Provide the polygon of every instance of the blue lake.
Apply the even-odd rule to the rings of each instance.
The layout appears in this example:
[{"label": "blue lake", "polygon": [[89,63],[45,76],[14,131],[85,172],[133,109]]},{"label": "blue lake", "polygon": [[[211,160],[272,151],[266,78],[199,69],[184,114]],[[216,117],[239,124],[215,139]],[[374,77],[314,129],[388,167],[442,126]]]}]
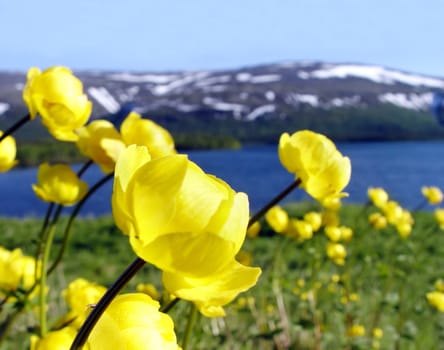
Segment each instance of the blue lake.
[{"label": "blue lake", "polygon": [[[372,186],[380,186],[385,188],[393,198],[406,208],[413,209],[423,201],[421,185],[434,185],[444,189],[444,141],[415,142],[344,143],[337,145],[342,153],[350,157],[352,162],[352,179],[346,190],[350,195],[345,202],[362,203],[367,200],[367,187]],[[276,147],[268,146],[248,147],[239,150],[195,151],[188,153],[189,157],[206,171],[228,182],[235,190],[246,192],[249,196],[252,211],[257,210],[265,204],[277,193],[292,182],[293,178],[279,163]],[[30,185],[36,182],[36,168],[31,169],[17,169],[0,175],[0,216],[10,216],[19,217],[44,215],[47,205],[36,198]],[[109,214],[111,210],[110,201],[112,185],[112,180],[93,195],[82,209],[81,216]],[[91,185],[103,177],[98,167],[93,166],[83,176]],[[295,190],[284,202],[299,200],[308,198],[302,190]]]}]

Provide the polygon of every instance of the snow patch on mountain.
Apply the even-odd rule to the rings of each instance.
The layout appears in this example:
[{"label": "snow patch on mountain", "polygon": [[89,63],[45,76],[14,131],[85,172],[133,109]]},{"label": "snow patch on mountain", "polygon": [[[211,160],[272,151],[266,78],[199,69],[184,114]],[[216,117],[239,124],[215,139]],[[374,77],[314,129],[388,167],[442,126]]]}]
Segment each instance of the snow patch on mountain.
[{"label": "snow patch on mountain", "polygon": [[102,87],[89,87],[87,91],[88,91],[89,95],[90,95],[110,113],[115,113],[120,109],[120,105],[108,91],[106,88]]},{"label": "snow patch on mountain", "polygon": [[202,103],[216,110],[221,111],[228,112],[232,112],[234,117],[236,118],[240,118],[243,112],[244,112],[248,109],[244,105],[233,103],[224,102],[215,98],[209,97],[204,97]]},{"label": "snow patch on mountain", "polygon": [[266,104],[268,105],[263,105],[256,108],[248,114],[245,116],[245,120],[250,121],[252,121],[256,119],[263,114],[272,113],[276,111],[276,106],[273,104]]},{"label": "snow patch on mountain", "polygon": [[178,75],[174,74],[170,75],[158,74],[134,74],[122,72],[124,73],[121,73],[110,74],[107,78],[111,80],[120,81],[134,83],[146,83],[161,84],[165,84],[169,83],[174,80],[178,79]]},{"label": "snow patch on mountain", "polygon": [[318,107],[320,104],[319,97],[316,95],[310,94],[306,94],[290,93],[285,97],[285,101],[289,104],[292,105],[297,106],[300,104],[308,104],[312,106],[313,107]]},{"label": "snow patch on mountain", "polygon": [[168,94],[177,89],[184,87],[184,86],[192,83],[204,78],[210,74],[207,72],[192,72],[186,74],[182,77],[178,79],[172,81],[167,84],[161,85],[156,85],[150,89],[153,95],[160,96]]},{"label": "snow patch on mountain", "polygon": [[235,77],[238,82],[247,83],[260,84],[267,83],[276,82],[281,80],[281,76],[278,74],[271,74],[257,75],[255,76],[250,73],[246,72],[241,72],[235,75],[237,76]]},{"label": "snow patch on mountain", "polygon": [[4,114],[5,112],[9,110],[10,106],[8,103],[4,103],[0,102],[0,115]]},{"label": "snow patch on mountain", "polygon": [[381,66],[351,65],[324,65],[323,68],[311,71],[299,71],[297,74],[299,78],[304,79],[314,78],[321,79],[327,79],[336,78],[343,79],[349,77],[353,77],[367,79],[379,83],[391,85],[398,83],[414,86],[425,86],[433,88],[444,88],[444,80],[420,75],[406,73],[399,71],[391,70]]},{"label": "snow patch on mountain", "polygon": [[378,100],[383,103],[390,103],[395,105],[399,107],[416,110],[425,110],[429,109],[433,98],[433,94],[431,93],[416,94],[414,93],[407,94],[401,93],[387,93],[378,96]]}]

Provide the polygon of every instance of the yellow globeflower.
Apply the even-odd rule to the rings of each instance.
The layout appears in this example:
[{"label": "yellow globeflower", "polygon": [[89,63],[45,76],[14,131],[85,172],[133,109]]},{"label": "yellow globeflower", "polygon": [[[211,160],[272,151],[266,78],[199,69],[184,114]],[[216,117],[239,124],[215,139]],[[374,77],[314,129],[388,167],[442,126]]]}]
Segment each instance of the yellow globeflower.
[{"label": "yellow globeflower", "polygon": [[216,307],[220,307],[235,298],[240,292],[248,289],[254,285],[260,273],[260,269],[243,266],[234,259],[244,242],[249,216],[248,197],[243,193],[236,193],[223,181],[206,174],[194,163],[188,160],[186,156],[175,154],[151,160],[146,147],[133,145],[123,151],[117,162],[116,167],[112,203],[113,213],[116,223],[123,232],[128,235],[133,249],[139,257],[163,270],[164,285],[169,292],[183,299],[194,301],[201,311]]},{"label": "yellow globeflower", "polygon": [[341,240],[341,230],[339,227],[335,226],[326,226],[325,229],[325,233],[329,240],[333,242],[337,242]]},{"label": "yellow globeflower", "polygon": [[67,288],[62,293],[63,296],[70,309],[68,313],[63,319],[72,320],[70,326],[78,328],[81,326],[86,318],[88,309],[97,303],[106,291],[105,287],[92,282],[90,282],[82,278],[78,278],[70,283]]},{"label": "yellow globeflower", "polygon": [[317,232],[320,228],[322,225],[322,214],[318,212],[316,212],[312,211],[314,212],[309,212],[304,215],[303,217],[304,221],[308,222],[311,225],[313,232]]},{"label": "yellow globeflower", "polygon": [[57,139],[63,141],[75,141],[79,138],[74,132],[75,129],[79,128],[85,124],[89,118],[92,108],[92,104],[84,93],[82,82],[76,77],[72,73],[67,67],[55,66],[41,72],[40,69],[34,67],[29,69],[27,76],[27,82],[23,91],[23,98],[28,107],[31,118],[35,118],[38,113],[41,117],[42,123],[47,127],[49,132]]},{"label": "yellow globeflower", "polygon": [[365,336],[365,329],[362,325],[356,324],[353,325],[347,329],[347,335],[351,337]]},{"label": "yellow globeflower", "polygon": [[124,120],[121,126],[121,134],[123,140],[127,146],[134,144],[147,147],[152,158],[156,158],[176,153],[173,139],[169,132],[165,129],[151,120],[142,118],[138,113],[131,112]]},{"label": "yellow globeflower", "polygon": [[382,209],[385,206],[389,199],[389,197],[387,193],[383,188],[379,187],[370,187],[367,192],[370,200],[375,206]]},{"label": "yellow globeflower", "polygon": [[281,207],[277,205],[269,209],[265,215],[265,219],[266,221],[269,225],[275,232],[280,233],[284,232],[287,227],[289,220],[288,213]]},{"label": "yellow globeflower", "polygon": [[309,194],[316,199],[322,201],[329,197],[340,197],[344,195],[341,192],[349,182],[351,174],[351,164],[349,158],[343,156],[336,148],[335,144],[325,136],[308,130],[295,132],[291,136],[287,133],[282,134],[279,143],[279,157],[282,164],[289,172],[294,174],[302,181],[301,186]]},{"label": "yellow globeflower", "polygon": [[255,221],[247,230],[247,231],[246,235],[251,238],[254,238],[258,236],[260,232],[261,228],[261,225],[259,221]]},{"label": "yellow globeflower", "polygon": [[403,208],[395,201],[390,200],[386,203],[383,209],[383,211],[387,220],[390,224],[396,225],[397,222],[402,218],[403,214]]},{"label": "yellow globeflower", "polygon": [[89,349],[107,349],[156,350],[160,349],[165,350],[176,350],[180,349],[177,343],[173,321],[170,316],[159,311],[159,303],[143,293],[131,293],[117,296],[111,303],[99,320],[93,329],[89,337],[88,342]]},{"label": "yellow globeflower", "polygon": [[88,186],[86,182],[80,180],[76,174],[68,165],[63,164],[49,165],[48,163],[44,163],[38,168],[37,180],[37,184],[33,184],[32,187],[37,196],[42,200],[46,202],[52,202],[66,206],[70,206],[81,200],[86,193]]},{"label": "yellow globeflower", "polygon": [[441,203],[443,199],[443,194],[441,190],[437,187],[434,186],[428,187],[425,186],[421,188],[422,193],[427,200],[429,204],[434,205]]},{"label": "yellow globeflower", "polygon": [[25,290],[31,288],[35,281],[35,259],[30,256],[25,256],[19,248],[10,251],[0,246],[0,294],[15,291],[20,288]]},{"label": "yellow globeflower", "polygon": [[346,256],[347,254],[345,246],[339,243],[328,243],[327,246],[327,255],[335,264],[340,265],[344,265]]},{"label": "yellow globeflower", "polygon": [[444,293],[439,291],[435,291],[427,293],[426,297],[430,305],[431,305],[441,312],[444,312]]},{"label": "yellow globeflower", "polygon": [[313,237],[313,229],[310,223],[307,222],[303,220],[291,219],[290,220],[285,231],[285,233],[291,237],[302,241],[310,239]]},{"label": "yellow globeflower", "polygon": [[31,341],[30,350],[65,350],[70,349],[71,345],[75,338],[77,332],[74,328],[70,327],[65,327],[59,330],[50,332],[42,338],[34,335],[31,336]]},{"label": "yellow globeflower", "polygon": [[436,210],[435,208],[434,215],[435,219],[440,227],[440,228],[444,230],[444,208],[437,208]]},{"label": "yellow globeflower", "polygon": [[160,297],[159,292],[158,292],[156,287],[151,283],[139,283],[138,285],[137,283],[136,290],[137,292],[146,294],[155,300],[160,300]]},{"label": "yellow globeflower", "polygon": [[377,212],[370,214],[368,218],[369,222],[374,228],[378,229],[382,229],[386,228],[388,224],[387,219],[385,216],[378,212]]},{"label": "yellow globeflower", "polygon": [[[12,136],[8,136],[0,142],[0,172],[5,172],[9,170],[18,163],[15,159],[16,157],[16,144],[15,140]],[[0,131],[0,136],[2,136],[4,132]]]},{"label": "yellow globeflower", "polygon": [[120,135],[112,123],[106,120],[95,120],[83,127],[76,130],[76,132],[79,137],[77,141],[77,146],[81,153],[90,158],[100,166],[101,170],[105,173],[109,173],[114,171],[116,161],[120,153],[125,147]]}]

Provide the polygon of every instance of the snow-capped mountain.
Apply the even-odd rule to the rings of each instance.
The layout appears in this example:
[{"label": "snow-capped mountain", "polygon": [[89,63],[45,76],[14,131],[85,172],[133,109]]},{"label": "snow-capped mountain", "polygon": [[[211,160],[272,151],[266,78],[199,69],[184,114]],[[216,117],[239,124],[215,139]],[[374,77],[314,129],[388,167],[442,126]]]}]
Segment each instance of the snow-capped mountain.
[{"label": "snow-capped mountain", "polygon": [[[405,72],[376,65],[344,64],[306,61],[299,61],[249,67],[239,69],[216,71],[188,71],[159,73],[149,72],[114,72],[98,71],[74,72],[83,81],[85,89],[94,104],[94,116],[117,111],[123,103],[132,102],[139,113],[155,118],[159,116],[172,116],[183,119],[187,117],[211,119],[228,119],[251,122],[262,119],[274,119],[285,120],[303,111],[312,110],[329,111],[351,109],[370,109],[391,106],[415,112],[428,111],[432,102],[433,92],[444,91],[444,78],[440,78]],[[26,77],[24,73],[0,72],[0,115],[9,116],[15,115],[24,110],[21,94]]]}]

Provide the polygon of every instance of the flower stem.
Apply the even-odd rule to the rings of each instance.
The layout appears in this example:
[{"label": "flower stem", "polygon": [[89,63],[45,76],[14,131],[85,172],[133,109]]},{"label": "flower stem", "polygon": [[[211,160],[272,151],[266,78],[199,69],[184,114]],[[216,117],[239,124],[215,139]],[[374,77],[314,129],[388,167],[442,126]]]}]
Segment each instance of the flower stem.
[{"label": "flower stem", "polygon": [[21,119],[3,133],[0,137],[0,142],[4,140],[7,136],[11,135],[11,134],[29,121],[31,120],[30,114],[29,113]]},{"label": "flower stem", "polygon": [[115,297],[120,291],[145,264],[145,261],[140,258],[136,258],[117,279],[103,296],[84,322],[72,344],[70,350],[76,350],[81,348],[87,340],[90,333],[102,314]]},{"label": "flower stem", "polygon": [[188,318],[188,322],[187,322],[185,331],[182,343],[182,350],[186,350],[188,346],[189,342],[191,338],[193,328],[195,323],[197,319],[198,313],[197,309],[194,303],[190,303],[190,312]]},{"label": "flower stem", "polygon": [[52,264],[48,270],[48,275],[53,272],[58,265],[62,259],[67,247],[70,236],[73,223],[77,216],[80,210],[83,206],[89,197],[93,195],[96,190],[97,190],[108,181],[114,177],[114,173],[110,173],[104,177],[91,187],[87,194],[80,200],[72,212],[64,232],[62,245],[57,256]]},{"label": "flower stem", "polygon": [[275,197],[261,209],[251,217],[248,223],[248,227],[249,227],[254,223],[260,219],[267,211],[283,199],[296,188],[300,185],[302,181],[298,178],[296,180]]},{"label": "flower stem", "polygon": [[48,235],[43,243],[43,255],[41,264],[40,268],[39,291],[39,306],[40,334],[42,337],[46,335],[47,331],[46,314],[46,302],[47,266],[54,237],[56,225],[58,219],[63,208],[63,206],[59,206],[54,216],[48,231]]},{"label": "flower stem", "polygon": [[167,313],[182,299],[176,297],[167,304],[160,308],[160,312]]},{"label": "flower stem", "polygon": [[[47,209],[43,223],[39,234],[39,238],[37,244],[36,252],[34,257],[36,262],[38,261],[40,260],[40,255],[41,257],[43,243],[46,239],[45,236],[52,212],[54,208],[54,203],[50,203]],[[35,281],[37,281],[38,277],[38,264],[36,263],[35,268]]]}]

